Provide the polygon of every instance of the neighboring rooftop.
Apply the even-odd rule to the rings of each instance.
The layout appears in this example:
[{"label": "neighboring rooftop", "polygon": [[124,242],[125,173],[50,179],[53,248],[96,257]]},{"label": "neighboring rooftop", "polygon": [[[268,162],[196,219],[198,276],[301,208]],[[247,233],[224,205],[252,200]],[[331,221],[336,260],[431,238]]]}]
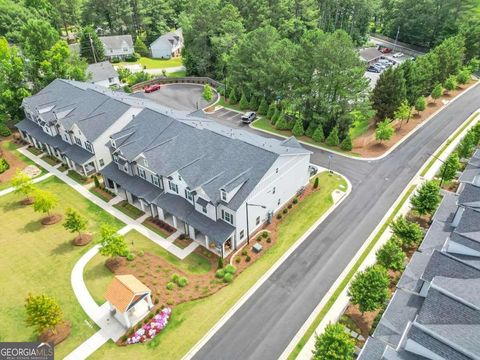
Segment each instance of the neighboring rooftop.
[{"label": "neighboring rooftop", "polygon": [[88,65],[87,72],[90,76],[90,82],[94,83],[107,80],[118,77],[118,73],[113,66],[109,61],[105,61],[101,62]]},{"label": "neighboring rooftop", "polygon": [[110,49],[121,49],[123,44],[126,43],[129,47],[133,47],[133,40],[131,35],[116,35],[112,36],[103,36],[99,37],[100,40],[104,45],[105,46]]},{"label": "neighboring rooftop", "polygon": [[370,48],[365,48],[360,50],[359,53],[361,58],[367,62],[373,61],[382,57],[383,55],[383,53],[379,51],[376,47],[368,47]]},{"label": "neighboring rooftop", "polygon": [[133,275],[116,275],[110,283],[103,297],[122,313],[128,310],[130,305],[134,304],[138,297],[151,293],[150,289]]},{"label": "neighboring rooftop", "polygon": [[160,36],[154,41],[150,44],[150,47],[154,46],[157,42],[165,40],[169,42],[174,48],[179,42],[183,41],[183,33],[181,28],[178,29],[174,31],[168,32]]}]

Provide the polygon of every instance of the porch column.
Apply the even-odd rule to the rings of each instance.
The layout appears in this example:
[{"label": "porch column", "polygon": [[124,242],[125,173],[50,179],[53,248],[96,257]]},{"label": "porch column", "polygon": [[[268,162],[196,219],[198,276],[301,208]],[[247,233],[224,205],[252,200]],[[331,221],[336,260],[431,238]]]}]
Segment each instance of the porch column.
[{"label": "porch column", "polygon": [[189,229],[189,234],[190,238],[194,239],[195,241],[196,239],[195,228],[194,228],[190,225],[188,225]]},{"label": "porch column", "polygon": [[152,307],[153,309],[153,303],[151,298],[151,294],[149,293],[146,297],[146,298],[148,305],[148,306],[149,311]]},{"label": "porch column", "polygon": [[207,235],[203,235],[205,236],[205,247],[208,248],[209,242],[208,236]]},{"label": "porch column", "polygon": [[126,310],[123,314],[124,319],[125,323],[125,325],[126,325],[128,329],[129,327],[130,329],[131,325],[130,321],[128,317],[128,313]]},{"label": "porch column", "polygon": [[85,166],[86,165],[81,165],[83,172],[84,176],[87,177],[88,176],[87,173]]},{"label": "porch column", "polygon": [[156,206],[155,206],[152,204],[148,205],[150,206],[150,209],[152,217],[153,219],[156,215]]},{"label": "porch column", "polygon": [[[114,192],[118,195],[118,191],[116,182],[112,180],[114,188]],[[104,184],[108,184],[108,180],[104,178]]]},{"label": "porch column", "polygon": [[145,210],[144,203],[142,199],[139,199],[140,205],[142,211],[145,212]]},{"label": "porch column", "polygon": [[129,192],[125,190],[125,191],[127,202],[133,205],[133,200],[132,196]]},{"label": "porch column", "polygon": [[164,212],[163,209],[157,206],[158,218],[162,220],[165,220]]},{"label": "porch column", "polygon": [[46,144],[46,148],[47,152],[49,155],[53,156],[52,152],[50,148],[50,145]]},{"label": "porch column", "polygon": [[176,217],[172,215],[173,220],[173,224],[176,229],[177,227],[177,221]]}]

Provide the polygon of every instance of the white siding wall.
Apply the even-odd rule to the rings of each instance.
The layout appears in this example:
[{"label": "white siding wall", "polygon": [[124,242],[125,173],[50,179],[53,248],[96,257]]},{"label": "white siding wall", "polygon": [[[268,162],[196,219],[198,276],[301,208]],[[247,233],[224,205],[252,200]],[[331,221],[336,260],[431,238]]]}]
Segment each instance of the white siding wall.
[{"label": "white siding wall", "polygon": [[[267,209],[249,206],[249,229],[251,234],[262,224],[267,220],[269,211],[274,212],[286,204],[289,200],[295,196],[299,189],[307,184],[309,180],[309,173],[308,168],[310,161],[310,155],[301,155],[299,156],[280,156],[262,180],[256,187],[247,200],[248,203],[264,205]],[[236,239],[240,239],[240,233],[243,229],[246,235],[246,211],[244,203],[237,211],[234,217],[234,223],[236,227]],[[245,241],[247,236],[237,242],[237,246]],[[256,226],[256,218],[260,215],[260,224]],[[275,194],[272,193],[275,186]],[[280,205],[277,204],[280,198]],[[275,172],[278,167],[278,173]]]},{"label": "white siding wall", "polygon": [[115,85],[120,86],[120,82],[118,77],[114,77],[110,83],[109,79],[104,80],[100,81],[94,82],[94,84],[107,88],[108,88],[113,85]]},{"label": "white siding wall", "polygon": [[172,54],[172,47],[171,43],[167,40],[166,39],[164,40],[160,40],[156,42],[150,46],[151,53],[153,58],[170,58]]}]

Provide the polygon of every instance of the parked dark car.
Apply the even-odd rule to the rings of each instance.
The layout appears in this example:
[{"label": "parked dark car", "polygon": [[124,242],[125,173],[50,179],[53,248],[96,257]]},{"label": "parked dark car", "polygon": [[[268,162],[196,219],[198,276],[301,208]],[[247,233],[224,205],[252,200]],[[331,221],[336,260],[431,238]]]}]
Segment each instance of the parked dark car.
[{"label": "parked dark car", "polygon": [[150,93],[158,90],[162,87],[161,86],[160,84],[152,84],[154,85],[146,86],[144,89],[145,93]]},{"label": "parked dark car", "polygon": [[369,66],[367,69],[368,72],[379,73],[382,71],[377,67],[373,66]]},{"label": "parked dark car", "polygon": [[255,120],[256,118],[256,113],[254,112],[248,112],[243,115],[242,115],[241,119],[243,123],[248,124]]}]

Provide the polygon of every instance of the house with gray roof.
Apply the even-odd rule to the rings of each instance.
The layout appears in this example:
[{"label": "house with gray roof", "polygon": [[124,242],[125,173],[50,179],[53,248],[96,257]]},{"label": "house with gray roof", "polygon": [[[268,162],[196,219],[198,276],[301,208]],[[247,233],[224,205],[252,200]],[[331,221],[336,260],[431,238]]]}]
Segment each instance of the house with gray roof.
[{"label": "house with gray roof", "polygon": [[113,35],[111,36],[103,36],[99,37],[104,47],[104,53],[106,57],[110,60],[115,59],[124,59],[134,54],[134,47],[133,40],[131,35]]},{"label": "house with gray roof", "polygon": [[[393,359],[453,359],[457,360],[480,359],[480,246],[480,215],[478,211],[479,187],[469,182],[459,188],[459,194],[447,193],[435,215],[434,220],[423,242],[408,264],[397,285],[397,289],[385,311],[372,336],[368,339],[359,356],[360,360]],[[470,179],[480,175],[480,169],[474,172],[470,167]]]},{"label": "house with gray roof", "polygon": [[311,153],[306,150],[294,139],[281,141],[252,134],[242,130],[227,128],[204,118],[192,117],[176,118],[147,107],[121,130],[109,136],[113,162],[100,171],[108,187],[151,216],[168,223],[206,248],[224,257],[246,242],[250,235],[271,219],[274,212],[280,209],[298,193],[309,182],[308,166]]},{"label": "house with gray roof", "polygon": [[182,29],[180,28],[173,31],[163,34],[150,44],[150,51],[153,58],[162,58],[166,59],[179,56],[184,45]]},{"label": "house with gray roof", "polygon": [[111,87],[120,86],[119,75],[113,66],[109,61],[105,61],[96,63],[92,64],[89,64],[87,68],[87,75],[90,82],[96,85],[107,87]]}]

